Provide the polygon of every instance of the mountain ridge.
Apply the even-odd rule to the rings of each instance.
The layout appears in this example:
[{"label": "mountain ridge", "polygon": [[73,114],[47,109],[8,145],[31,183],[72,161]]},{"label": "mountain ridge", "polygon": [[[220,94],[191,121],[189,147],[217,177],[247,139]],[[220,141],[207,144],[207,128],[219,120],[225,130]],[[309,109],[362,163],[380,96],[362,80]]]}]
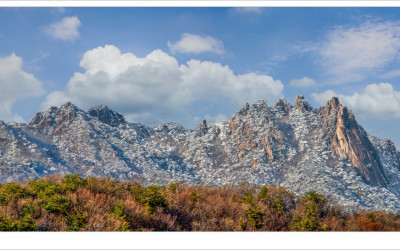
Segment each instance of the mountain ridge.
[{"label": "mountain ridge", "polygon": [[209,124],[204,120],[194,129],[188,129],[174,122],[160,124],[152,128],[138,123],[128,123],[120,113],[114,111],[103,105],[83,111],[71,103],[67,103],[58,108],[52,107],[45,111],[37,113],[28,124],[20,123],[0,123],[0,181],[18,181],[35,178],[49,174],[67,174],[76,173],[84,176],[111,177],[122,180],[141,178],[148,183],[166,184],[175,181],[217,186],[245,181],[260,184],[278,184],[286,187],[298,194],[314,189],[324,194],[332,195],[340,204],[351,209],[381,209],[400,212],[400,154],[390,140],[381,139],[367,134],[357,122],[353,113],[344,106],[334,97],[318,109],[314,109],[302,95],[297,95],[293,106],[283,98],[270,108],[263,99],[252,104],[247,103],[227,121],[220,121]]}]

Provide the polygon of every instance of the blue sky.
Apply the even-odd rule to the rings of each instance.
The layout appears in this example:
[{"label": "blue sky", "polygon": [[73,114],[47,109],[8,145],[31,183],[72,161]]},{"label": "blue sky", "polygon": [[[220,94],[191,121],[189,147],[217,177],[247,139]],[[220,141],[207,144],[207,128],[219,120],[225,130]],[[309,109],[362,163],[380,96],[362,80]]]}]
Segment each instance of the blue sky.
[{"label": "blue sky", "polygon": [[46,109],[52,105],[59,106],[69,100],[83,109],[103,104],[123,113],[129,121],[142,123],[152,126],[162,122],[175,121],[187,127],[193,128],[206,118],[210,122],[222,119],[227,119],[247,102],[263,99],[272,106],[282,96],[293,104],[296,94],[303,94],[314,107],[319,107],[334,95],[354,112],[358,121],[369,133],[392,140],[400,146],[400,85],[400,14],[399,8],[232,8],[137,8],[72,8],[0,8],[0,65],[0,119],[8,121],[29,121],[36,111]]}]

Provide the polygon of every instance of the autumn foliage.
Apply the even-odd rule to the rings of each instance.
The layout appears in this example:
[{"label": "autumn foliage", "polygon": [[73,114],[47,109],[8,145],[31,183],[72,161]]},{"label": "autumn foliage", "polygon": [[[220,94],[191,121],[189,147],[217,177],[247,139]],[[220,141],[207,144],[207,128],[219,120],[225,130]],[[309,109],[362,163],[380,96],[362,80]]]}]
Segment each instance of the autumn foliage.
[{"label": "autumn foliage", "polygon": [[64,176],[53,176],[21,183],[8,182],[0,185],[0,231],[396,231],[400,230],[400,215],[378,211],[365,211],[349,212],[333,204],[329,198],[311,190],[299,198],[285,188],[275,185],[260,186],[246,183],[230,186],[215,187],[188,185],[173,183],[168,186],[149,185],[145,186],[137,182],[121,182],[110,179],[92,178],[83,178],[78,175],[68,175]]}]

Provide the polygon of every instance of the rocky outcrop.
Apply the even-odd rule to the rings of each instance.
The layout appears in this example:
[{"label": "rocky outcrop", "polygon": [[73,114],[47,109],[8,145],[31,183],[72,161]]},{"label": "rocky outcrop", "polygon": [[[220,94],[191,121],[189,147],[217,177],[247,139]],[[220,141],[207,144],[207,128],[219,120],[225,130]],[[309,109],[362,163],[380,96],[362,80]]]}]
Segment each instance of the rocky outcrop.
[{"label": "rocky outcrop", "polygon": [[238,125],[235,121],[235,117],[233,116],[232,116],[229,121],[230,129],[231,133],[235,133],[236,129],[237,131]]},{"label": "rocky outcrop", "polygon": [[291,106],[285,99],[281,98],[276,104],[276,106],[275,104],[276,109],[282,112],[286,115],[288,115],[291,108]]},{"label": "rocky outcrop", "polygon": [[74,105],[70,101],[58,108],[56,107],[52,107],[48,110],[43,112],[38,112],[28,124],[30,126],[36,127],[40,130],[43,130],[47,128],[53,128],[54,134],[56,135],[61,133],[65,127],[65,123],[74,121],[76,118],[76,113],[79,109]]},{"label": "rocky outcrop", "polygon": [[96,117],[102,122],[114,127],[118,127],[121,124],[126,124],[125,118],[121,114],[110,109],[106,106],[102,105],[101,106],[95,107],[87,111],[92,116]]},{"label": "rocky outcrop", "polygon": [[357,168],[368,183],[376,185],[386,186],[387,182],[383,170],[381,162],[376,150],[372,145],[366,133],[358,123],[356,122],[354,114],[344,106],[340,104],[338,98],[334,97],[326,103],[326,106],[321,108],[320,111],[327,132],[326,136],[330,143],[330,146],[333,152],[335,152],[337,156],[349,160],[353,166]]},{"label": "rocky outcrop", "polygon": [[203,136],[207,133],[207,125],[206,120],[202,120],[202,123],[200,127],[200,135]]},{"label": "rocky outcrop", "polygon": [[273,152],[271,143],[269,138],[267,137],[265,137],[263,142],[262,144],[263,148],[265,151],[267,155],[268,160],[273,161],[274,159],[274,154]]},{"label": "rocky outcrop", "polygon": [[313,110],[313,108],[305,99],[303,95],[297,95],[295,98],[295,108],[301,111],[309,111]]}]

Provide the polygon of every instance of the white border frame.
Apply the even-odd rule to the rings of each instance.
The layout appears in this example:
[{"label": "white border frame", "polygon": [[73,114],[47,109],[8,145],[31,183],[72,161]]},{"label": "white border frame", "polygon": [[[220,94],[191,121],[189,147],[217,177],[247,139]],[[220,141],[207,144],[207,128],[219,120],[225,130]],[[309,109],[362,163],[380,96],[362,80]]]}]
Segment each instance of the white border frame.
[{"label": "white border frame", "polygon": [[[306,233],[302,232],[176,232],[129,232],[125,233],[111,232],[15,232],[0,232],[0,249],[7,249],[400,249],[400,232],[339,232],[335,233],[325,232]],[[321,1],[288,1],[284,0],[260,1],[255,0],[245,1],[213,0],[193,1],[178,0],[172,1],[157,0],[139,1],[120,0],[112,1],[96,0],[88,1],[70,0],[66,1],[48,0],[36,1],[0,0],[0,7],[400,7],[400,0],[378,1],[349,1],[343,0],[333,1],[329,0]]]}]

